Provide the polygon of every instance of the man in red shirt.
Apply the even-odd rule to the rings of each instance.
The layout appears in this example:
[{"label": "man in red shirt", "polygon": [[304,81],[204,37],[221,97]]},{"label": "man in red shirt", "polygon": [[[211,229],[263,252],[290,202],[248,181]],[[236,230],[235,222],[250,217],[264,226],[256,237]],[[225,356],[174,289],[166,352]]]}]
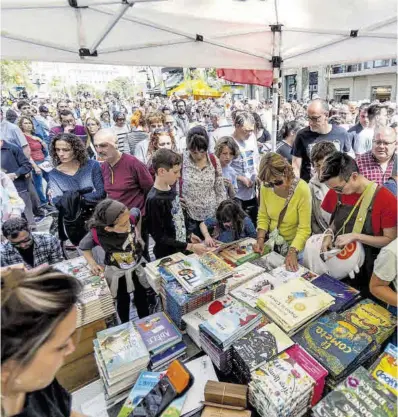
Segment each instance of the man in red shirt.
[{"label": "man in red shirt", "polygon": [[144,216],[146,195],[153,186],[153,180],[146,165],[133,156],[119,152],[117,146],[117,136],[112,129],[101,129],[96,134],[94,138],[94,145],[100,159],[104,161],[101,166],[105,190],[109,198],[114,199],[126,205],[129,210],[133,208],[138,208]]},{"label": "man in red shirt", "polygon": [[[359,173],[358,167],[354,159],[347,155],[340,152],[336,152],[325,159],[321,171],[320,181],[326,184],[330,188],[322,203],[322,208],[327,212],[332,214],[331,228],[335,235],[334,246],[342,248],[354,241],[359,241],[364,245],[365,253],[365,262],[359,273],[352,284],[363,292],[363,295],[369,295],[369,281],[372,274],[374,261],[380,249],[388,244],[397,237],[397,198],[384,187],[377,187],[363,175]],[[326,237],[323,243],[322,252],[333,246],[331,237]],[[362,229],[360,233],[353,233],[354,224],[362,224]],[[360,215],[361,207],[366,210],[364,216]]]},{"label": "man in red shirt", "polygon": [[359,172],[369,180],[374,181],[380,186],[384,183],[391,177],[396,157],[397,139],[397,135],[394,129],[390,127],[383,127],[376,129],[371,150],[359,156],[356,160],[359,170]]}]

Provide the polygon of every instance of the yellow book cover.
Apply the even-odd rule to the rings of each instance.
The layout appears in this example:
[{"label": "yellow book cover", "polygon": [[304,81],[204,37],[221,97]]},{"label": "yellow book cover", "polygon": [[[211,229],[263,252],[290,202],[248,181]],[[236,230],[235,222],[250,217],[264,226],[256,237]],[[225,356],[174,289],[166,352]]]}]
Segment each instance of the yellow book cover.
[{"label": "yellow book cover", "polygon": [[398,396],[398,375],[397,360],[394,356],[387,352],[384,352],[374,366],[371,373],[372,377],[377,380],[385,386],[394,394]]}]

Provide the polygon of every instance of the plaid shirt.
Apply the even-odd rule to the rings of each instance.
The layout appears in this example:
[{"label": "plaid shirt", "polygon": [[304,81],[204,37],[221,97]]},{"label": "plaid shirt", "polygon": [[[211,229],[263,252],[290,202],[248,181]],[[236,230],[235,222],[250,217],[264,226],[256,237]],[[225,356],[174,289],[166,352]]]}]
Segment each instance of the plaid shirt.
[{"label": "plaid shirt", "polygon": [[391,159],[384,173],[379,163],[374,156],[371,151],[369,151],[357,157],[356,162],[358,166],[360,173],[365,176],[368,180],[376,182],[379,186],[386,182],[391,176],[394,164],[395,156]]},{"label": "plaid shirt", "polygon": [[[64,260],[64,259],[58,239],[51,235],[47,234],[32,234],[34,245],[33,251],[34,267],[47,263],[50,265]],[[33,267],[25,263],[17,248],[13,247],[8,241],[0,245],[1,266],[3,267],[15,264],[22,263],[29,269]]]}]

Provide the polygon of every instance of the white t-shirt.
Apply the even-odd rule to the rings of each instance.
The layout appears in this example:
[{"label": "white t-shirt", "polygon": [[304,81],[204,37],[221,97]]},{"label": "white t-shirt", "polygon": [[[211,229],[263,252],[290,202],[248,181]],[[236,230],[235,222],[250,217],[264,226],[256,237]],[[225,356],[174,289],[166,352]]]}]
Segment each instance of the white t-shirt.
[{"label": "white t-shirt", "polygon": [[397,289],[397,238],[389,244],[383,248],[381,250],[375,261],[374,268],[374,274],[381,280],[389,282],[393,282],[393,285],[396,291]]}]

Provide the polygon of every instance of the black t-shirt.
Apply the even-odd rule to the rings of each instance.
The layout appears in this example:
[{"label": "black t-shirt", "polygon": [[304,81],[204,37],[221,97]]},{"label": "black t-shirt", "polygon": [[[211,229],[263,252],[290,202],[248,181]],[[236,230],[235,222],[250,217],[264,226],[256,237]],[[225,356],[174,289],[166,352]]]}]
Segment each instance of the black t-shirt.
[{"label": "black t-shirt", "polygon": [[187,248],[185,221],[178,194],[172,189],[168,191],[162,191],[152,187],[147,197],[145,210],[146,216],[146,223],[148,230],[155,242],[154,253],[157,258],[165,257],[177,252],[183,251]]},{"label": "black t-shirt", "polygon": [[47,388],[27,394],[23,411],[12,417],[69,417],[71,413],[71,396],[55,379]]},{"label": "black t-shirt", "polygon": [[33,244],[28,248],[27,249],[17,248],[17,249],[23,259],[25,263],[32,267],[34,266],[34,257],[33,252],[34,248],[34,244]]},{"label": "black t-shirt", "polygon": [[263,133],[262,134],[257,140],[258,142],[263,143],[264,143],[271,140],[271,136],[269,132],[265,129],[263,129]]},{"label": "black t-shirt", "polygon": [[338,151],[349,152],[351,148],[347,132],[345,129],[337,125],[332,125],[332,128],[330,132],[326,134],[321,134],[311,131],[309,127],[307,127],[299,131],[295,140],[292,151],[292,155],[302,159],[300,178],[308,182],[311,176],[311,172],[310,155],[312,147],[317,143],[323,141],[328,141],[334,143]]},{"label": "black t-shirt", "polygon": [[276,154],[277,153],[284,157],[290,163],[288,164],[292,164],[292,153],[291,155],[292,148],[289,144],[283,141],[281,141],[281,142],[277,144],[276,150]]}]

